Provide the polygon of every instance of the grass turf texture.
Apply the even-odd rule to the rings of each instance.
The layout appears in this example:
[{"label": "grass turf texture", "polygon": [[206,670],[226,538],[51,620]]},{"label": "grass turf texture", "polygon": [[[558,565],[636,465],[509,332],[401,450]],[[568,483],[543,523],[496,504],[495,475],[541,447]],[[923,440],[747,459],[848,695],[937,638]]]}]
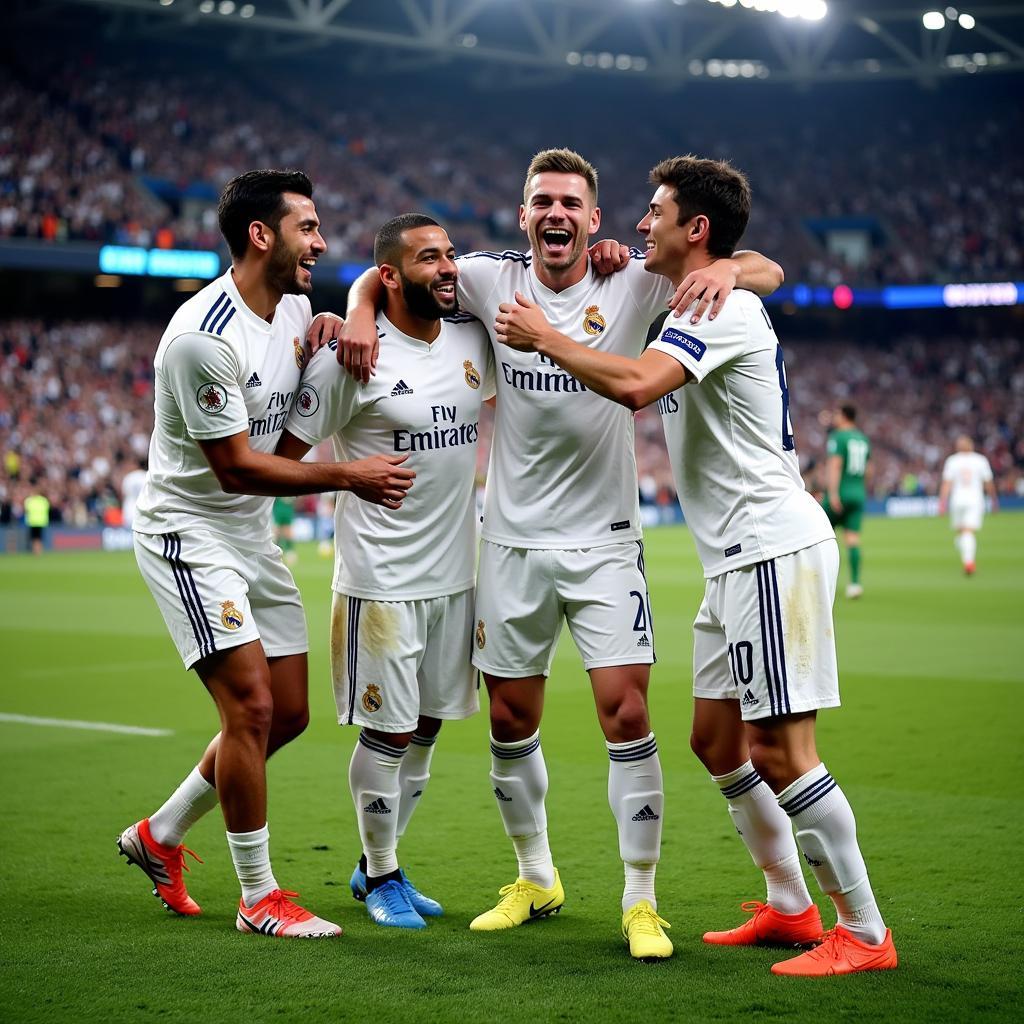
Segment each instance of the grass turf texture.
[{"label": "grass turf texture", "polygon": [[[196,920],[172,917],[149,895],[147,879],[114,855],[117,832],[158,805],[194,764],[215,725],[213,707],[194,676],[183,672],[129,553],[0,557],[1,712],[174,729],[173,737],[155,738],[0,723],[3,794],[0,877],[4,899],[0,1016],[9,1021],[371,1020],[396,1017],[408,1021],[906,1020],[1017,1019],[1022,945],[1022,746],[1019,727],[1024,655],[1024,515],[988,518],[979,543],[979,573],[964,579],[945,522],[868,521],[862,601],[838,600],[835,612],[845,706],[820,716],[820,750],[853,803],[872,880],[902,959],[898,972],[816,981],[771,977],[776,950],[712,948],[700,943],[702,931],[740,923],[739,901],[763,896],[762,882],[730,825],[723,801],[689,751],[691,622],[703,591],[690,538],[682,528],[652,531],[646,546],[659,649],[651,702],[668,792],[659,878],[660,912],[672,922],[676,957],[656,966],[631,962],[618,934],[621,875],[614,824],[606,803],[606,756],[584,673],[570,642],[563,642],[549,684],[543,733],[550,778],[551,842],[568,896],[563,914],[509,932],[478,936],[466,926],[516,873],[489,787],[486,715],[444,727],[434,760],[433,779],[400,853],[419,887],[443,901],[448,914],[420,934],[376,928],[346,888],[359,845],[345,777],[355,730],[336,727],[326,662],[330,564],[305,546],[296,570],[311,624],[311,728],[272,760],[269,775],[273,862],[279,881],[347,931],[339,941],[286,942],[238,934],[233,923],[237,891],[218,813],[209,814],[188,837],[205,862],[186,877],[205,914]],[[829,924],[835,913],[807,878]]]}]

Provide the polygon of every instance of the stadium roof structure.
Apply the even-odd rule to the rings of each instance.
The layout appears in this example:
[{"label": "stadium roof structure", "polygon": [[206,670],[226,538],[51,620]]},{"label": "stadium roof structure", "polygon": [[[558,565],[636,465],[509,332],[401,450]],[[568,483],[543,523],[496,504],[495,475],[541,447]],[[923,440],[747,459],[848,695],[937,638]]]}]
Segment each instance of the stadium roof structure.
[{"label": "stadium roof structure", "polygon": [[[412,72],[460,62],[468,73],[467,82],[481,88],[547,85],[578,75],[641,77],[672,91],[693,82],[775,83],[803,87],[828,83],[906,80],[928,87],[951,78],[1024,71],[1024,2],[979,2],[960,9],[935,0],[616,0],[202,0],[7,0],[5,15],[16,24],[52,27],[57,17],[71,27],[88,24],[112,39],[143,36],[184,41],[222,45],[238,56],[316,54],[341,43],[346,68],[356,74]],[[814,20],[794,15],[799,11],[819,16]]]}]

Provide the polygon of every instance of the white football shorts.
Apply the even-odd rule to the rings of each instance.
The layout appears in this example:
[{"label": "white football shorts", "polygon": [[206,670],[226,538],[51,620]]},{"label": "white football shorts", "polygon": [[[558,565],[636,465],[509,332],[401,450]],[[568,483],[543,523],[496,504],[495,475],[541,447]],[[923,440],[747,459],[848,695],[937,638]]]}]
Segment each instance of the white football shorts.
[{"label": "white football shorts", "polygon": [[332,676],[339,724],[354,724],[387,733],[413,733],[420,716],[449,720],[468,718],[479,710],[477,676],[470,659],[474,601],[472,589],[431,599],[389,602],[368,600],[334,592],[331,625]]},{"label": "white football shorts", "polygon": [[212,653],[261,639],[267,658],[308,652],[306,622],[300,594],[276,544],[254,549],[237,548],[215,533],[196,531],[160,535],[134,534],[134,547],[139,568],[159,608],[186,668]]},{"label": "white football shorts", "polygon": [[739,700],[742,719],[746,721],[840,706],[838,673],[832,615],[839,564],[838,543],[827,540],[796,552],[735,570],[707,580],[704,598],[694,624],[693,693],[698,698]]},{"label": "white football shorts", "polygon": [[564,619],[587,669],[655,662],[653,624],[645,574],[642,542],[633,540],[586,549],[522,549],[482,541],[478,574],[473,662],[479,670],[504,678],[548,675]]},{"label": "white football shorts", "polygon": [[950,502],[950,517],[952,528],[956,531],[965,529],[973,531],[981,530],[985,510],[984,501],[973,499]]}]

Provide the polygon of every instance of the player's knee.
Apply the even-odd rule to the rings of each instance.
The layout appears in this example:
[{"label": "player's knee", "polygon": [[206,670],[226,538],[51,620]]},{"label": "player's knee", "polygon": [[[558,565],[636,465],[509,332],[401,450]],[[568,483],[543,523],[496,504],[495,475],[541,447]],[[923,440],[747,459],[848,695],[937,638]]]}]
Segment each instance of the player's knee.
[{"label": "player's knee", "polygon": [[608,740],[612,742],[625,742],[646,737],[650,731],[650,721],[646,701],[642,693],[631,690],[624,693],[619,700],[604,708],[603,722]]},{"label": "player's knee", "polygon": [[539,716],[532,706],[491,696],[490,715],[491,733],[498,742],[513,742],[531,735],[539,726]]},{"label": "player's knee", "polygon": [[303,733],[309,724],[309,713],[308,704],[296,707],[285,708],[273,707],[272,729],[279,740],[279,745],[292,741]]},{"label": "player's knee", "polygon": [[691,750],[694,754],[708,770],[715,774],[712,764],[716,745],[713,736],[694,727],[691,731],[689,740]]},{"label": "player's knee", "polygon": [[803,774],[793,751],[782,745],[763,742],[753,742],[750,747],[750,758],[754,767],[773,791],[777,793]]}]

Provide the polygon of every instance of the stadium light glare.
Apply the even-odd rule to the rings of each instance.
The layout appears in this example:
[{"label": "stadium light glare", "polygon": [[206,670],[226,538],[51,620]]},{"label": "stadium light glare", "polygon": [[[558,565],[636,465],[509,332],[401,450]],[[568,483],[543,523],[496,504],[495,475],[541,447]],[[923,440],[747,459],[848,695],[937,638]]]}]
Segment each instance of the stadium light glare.
[{"label": "stadium light glare", "polygon": [[945,15],[939,11],[927,11],[922,18],[922,22],[925,29],[936,31],[943,29],[946,23]]},{"label": "stadium light glare", "polygon": [[203,0],[199,5],[199,11],[204,14],[209,14],[213,12],[215,8],[214,0]]},{"label": "stadium light glare", "polygon": [[218,7],[219,13],[224,16],[228,16],[234,13],[236,6],[234,0],[221,0]]},{"label": "stadium light glare", "polygon": [[239,11],[240,17],[246,19],[253,17],[256,13],[256,9],[254,5],[250,3],[243,4]]},{"label": "stadium light glare", "polygon": [[566,54],[566,63],[572,66],[577,66],[582,62],[582,57],[580,53],[576,51],[571,51]]},{"label": "stadium light glare", "polygon": [[961,13],[957,20],[960,27],[966,30],[970,30],[974,28],[976,24],[976,20],[972,15],[965,13]]},{"label": "stadium light glare", "polygon": [[958,13],[957,9],[951,6],[945,7],[945,12],[946,18],[950,21],[954,21],[958,18]]},{"label": "stadium light glare", "polygon": [[159,0],[160,5],[165,7],[173,5],[174,0]]}]

